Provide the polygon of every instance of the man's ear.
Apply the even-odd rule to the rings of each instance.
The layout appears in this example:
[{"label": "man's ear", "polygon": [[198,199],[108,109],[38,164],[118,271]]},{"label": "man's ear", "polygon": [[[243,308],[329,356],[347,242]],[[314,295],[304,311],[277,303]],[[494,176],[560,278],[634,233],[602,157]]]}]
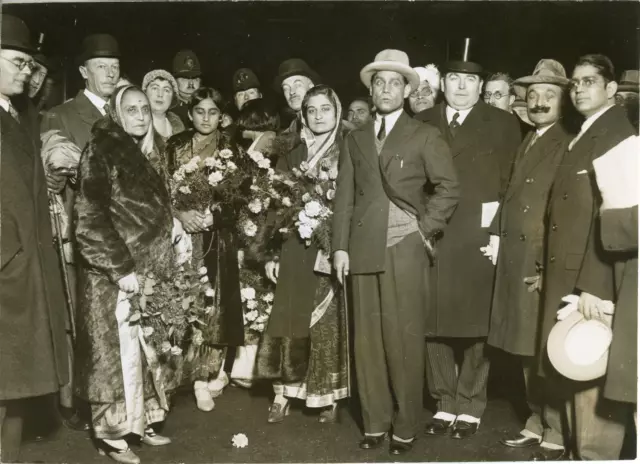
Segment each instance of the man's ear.
[{"label": "man's ear", "polygon": [[613,81],[611,81],[607,84],[606,88],[608,100],[609,99],[615,98],[614,97],[617,92],[618,86],[617,82]]},{"label": "man's ear", "polygon": [[513,104],[515,100],[515,95],[510,95],[509,100],[509,106],[510,108]]},{"label": "man's ear", "polygon": [[190,110],[187,112],[189,120],[193,122],[193,118],[191,112],[191,110]]},{"label": "man's ear", "polygon": [[404,90],[404,99],[407,99],[412,91],[410,84],[406,84]]},{"label": "man's ear", "polygon": [[87,69],[85,65],[82,65],[78,68],[81,75],[84,80],[87,80],[88,76],[88,74]]}]

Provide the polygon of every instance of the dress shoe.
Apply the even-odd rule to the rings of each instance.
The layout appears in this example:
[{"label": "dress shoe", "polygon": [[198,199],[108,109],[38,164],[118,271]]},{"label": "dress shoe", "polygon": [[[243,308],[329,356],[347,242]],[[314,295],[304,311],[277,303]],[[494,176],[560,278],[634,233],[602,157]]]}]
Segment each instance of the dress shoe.
[{"label": "dress shoe", "polygon": [[68,429],[81,432],[86,432],[90,430],[90,426],[89,422],[82,419],[78,416],[77,411],[70,416],[71,417],[66,417],[62,416],[61,419],[62,424]]},{"label": "dress shoe", "polygon": [[[196,398],[197,407],[202,411],[207,412],[214,410],[215,404],[212,398],[211,393],[207,387],[205,382],[200,382],[200,384],[204,384],[204,386],[200,385],[194,386],[194,394]],[[198,382],[195,383],[198,384]]]},{"label": "dress shoe", "polygon": [[570,460],[570,457],[567,451],[562,449],[556,450],[541,448],[540,450],[535,452],[529,457],[529,461],[555,461]]},{"label": "dress shoe", "polygon": [[426,426],[425,431],[426,435],[447,435],[451,430],[453,424],[451,422],[440,419],[433,419],[433,421]]},{"label": "dress shoe", "polygon": [[457,420],[452,428],[451,437],[455,439],[462,439],[467,438],[473,435],[477,432],[479,424],[477,423],[472,423],[460,420]]},{"label": "dress shoe", "polygon": [[165,436],[159,435],[149,426],[145,431],[145,435],[141,438],[141,442],[149,446],[161,446],[166,445],[171,443],[171,439]]},{"label": "dress shoe", "polygon": [[123,450],[119,450],[110,446],[105,443],[103,443],[98,449],[99,454],[103,456],[107,455],[113,460],[122,464],[140,464],[141,460],[131,449],[127,447],[127,448]]},{"label": "dress shoe", "polygon": [[359,447],[366,450],[373,449],[380,447],[383,443],[386,437],[386,433],[381,435],[371,436],[366,436],[359,442]]},{"label": "dress shoe", "polygon": [[331,406],[326,408],[320,413],[319,420],[320,423],[336,423],[338,420],[338,406],[336,402]]},{"label": "dress shoe", "polygon": [[274,402],[271,406],[269,410],[268,420],[267,418],[268,423],[278,423],[284,421],[284,418],[289,415],[289,410],[290,404],[288,401],[286,404],[278,403]]},{"label": "dress shoe", "polygon": [[541,441],[540,439],[532,437],[526,437],[520,434],[517,437],[509,439],[504,439],[500,440],[500,443],[506,446],[514,448],[523,448],[540,445]]},{"label": "dress shoe", "polygon": [[400,455],[409,452],[412,448],[415,441],[415,436],[414,439],[409,442],[403,442],[396,440],[392,438],[389,450],[389,453],[393,455]]}]

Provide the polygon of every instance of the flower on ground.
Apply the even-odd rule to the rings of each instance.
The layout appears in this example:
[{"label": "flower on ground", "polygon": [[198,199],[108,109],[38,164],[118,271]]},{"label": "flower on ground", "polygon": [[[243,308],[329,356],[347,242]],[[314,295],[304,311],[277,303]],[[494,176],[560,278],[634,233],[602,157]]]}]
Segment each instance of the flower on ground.
[{"label": "flower on ground", "polygon": [[233,435],[232,439],[232,443],[234,447],[239,448],[243,448],[248,446],[248,438],[245,434],[242,433]]}]

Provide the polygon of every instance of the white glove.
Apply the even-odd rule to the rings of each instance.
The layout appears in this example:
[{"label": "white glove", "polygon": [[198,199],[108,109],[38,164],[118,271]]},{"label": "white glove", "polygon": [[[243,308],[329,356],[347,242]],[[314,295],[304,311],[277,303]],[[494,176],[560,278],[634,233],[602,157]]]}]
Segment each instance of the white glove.
[{"label": "white glove", "polygon": [[489,244],[485,247],[481,247],[480,250],[484,256],[488,257],[491,261],[493,265],[496,265],[498,256],[500,237],[497,235],[490,235]]},{"label": "white glove", "polygon": [[[581,298],[577,295],[570,294],[562,298],[563,302],[568,303],[557,311],[557,320],[561,321],[565,319],[573,312],[578,310],[578,305]],[[605,308],[603,311],[605,314],[612,315],[615,309],[614,304],[610,301],[604,301]]]}]

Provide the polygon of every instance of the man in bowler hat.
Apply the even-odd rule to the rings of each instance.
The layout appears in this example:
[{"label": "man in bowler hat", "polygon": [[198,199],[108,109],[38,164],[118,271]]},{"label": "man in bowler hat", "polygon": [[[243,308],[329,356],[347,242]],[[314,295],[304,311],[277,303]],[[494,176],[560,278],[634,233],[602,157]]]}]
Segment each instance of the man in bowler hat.
[{"label": "man in bowler hat", "polygon": [[262,93],[260,89],[260,83],[255,73],[250,68],[240,68],[234,74],[232,83],[234,95],[234,102],[238,111],[249,101],[262,98]]},{"label": "man in bowler hat", "polygon": [[[429,260],[427,248],[432,249],[432,237],[442,230],[455,210],[459,195],[458,183],[449,148],[439,130],[411,118],[403,109],[404,101],[419,84],[418,74],[410,67],[407,53],[397,50],[383,50],[360,72],[361,80],[370,90],[377,111],[375,119],[349,133],[342,147],[334,210],[332,246],[334,250],[334,266],[341,283],[347,273],[351,274],[354,307],[355,365],[362,408],[365,435],[359,446],[364,450],[381,446],[387,434],[391,435],[390,454],[397,455],[408,452],[413,446],[421,415],[423,399],[426,303],[426,285]],[[431,195],[424,193],[428,185]]]},{"label": "man in bowler hat", "polygon": [[[433,290],[427,325],[427,380],[431,394],[437,402],[437,412],[426,429],[427,435],[448,435],[459,440],[476,433],[486,405],[489,360],[485,352],[485,342],[488,332],[494,272],[493,266],[478,250],[487,243],[491,214],[495,210],[508,181],[512,161],[521,139],[518,123],[514,116],[487,104],[480,99],[483,70],[479,64],[469,61],[452,61],[445,64],[441,81],[445,101],[428,110],[419,113],[416,118],[439,127],[450,145],[462,192],[457,211],[451,220],[443,237],[438,243],[438,261],[433,276]],[[459,372],[456,367],[456,352],[463,357]]]},{"label": "man in bowler hat", "polygon": [[0,126],[2,146],[0,161],[0,359],[0,462],[13,462],[18,460],[26,398],[41,396],[57,392],[68,380],[67,344],[65,338],[65,319],[62,280],[53,242],[45,175],[39,151],[39,139],[36,112],[26,94],[29,78],[36,66],[32,57],[35,52],[26,23],[14,16],[2,14],[0,68]]},{"label": "man in bowler hat", "polygon": [[[85,88],[79,91],[76,97],[52,109],[44,114],[41,124],[41,134],[55,129],[64,137],[77,146],[82,151],[90,139],[92,125],[106,114],[106,103],[116,88],[120,73],[120,51],[116,38],[107,34],[94,34],[86,37],[83,41],[81,53],[77,57],[79,71],[85,82]],[[73,381],[61,391],[61,414],[65,425],[71,429],[86,431],[89,427],[88,423],[80,418],[74,409],[73,391]],[[54,191],[63,193],[67,217],[72,218],[74,195],[73,175],[61,178],[61,182],[50,181]],[[73,251],[65,253],[72,300],[75,308],[76,288],[76,269],[73,260]],[[71,230],[64,230],[62,239],[67,249],[73,249]],[[52,178],[57,173],[47,171],[47,177]]]}]

